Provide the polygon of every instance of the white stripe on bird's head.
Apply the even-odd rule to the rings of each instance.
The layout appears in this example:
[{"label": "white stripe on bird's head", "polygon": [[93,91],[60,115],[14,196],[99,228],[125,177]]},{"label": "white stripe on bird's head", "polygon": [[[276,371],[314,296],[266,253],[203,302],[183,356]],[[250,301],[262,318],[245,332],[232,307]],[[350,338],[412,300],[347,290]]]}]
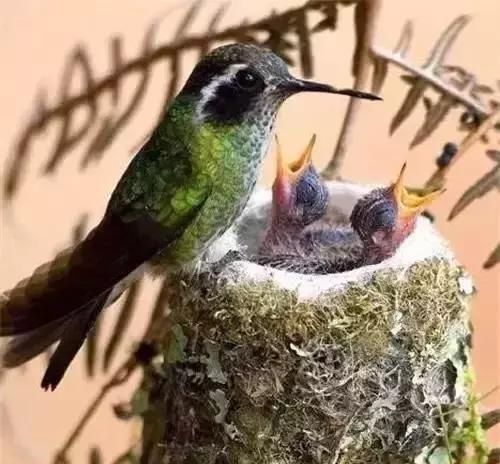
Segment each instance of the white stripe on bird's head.
[{"label": "white stripe on bird's head", "polygon": [[249,68],[248,64],[239,63],[237,64],[233,64],[227,67],[224,73],[219,75],[214,76],[212,80],[200,90],[200,98],[196,106],[196,114],[195,121],[201,124],[205,118],[205,113],[204,111],[207,105],[217,94],[217,90],[221,85],[232,82],[237,72],[241,70]]}]

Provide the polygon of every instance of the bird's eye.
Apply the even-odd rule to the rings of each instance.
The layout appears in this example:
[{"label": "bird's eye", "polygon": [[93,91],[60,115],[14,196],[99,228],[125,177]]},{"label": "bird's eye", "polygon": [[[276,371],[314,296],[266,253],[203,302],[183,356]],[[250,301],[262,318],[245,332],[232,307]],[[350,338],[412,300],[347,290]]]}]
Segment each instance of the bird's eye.
[{"label": "bird's eye", "polygon": [[298,194],[298,195],[300,202],[307,206],[310,206],[314,204],[316,200],[317,196],[317,190],[310,184],[306,183],[299,189],[297,189],[301,191]]},{"label": "bird's eye", "polygon": [[250,90],[254,89],[258,86],[260,82],[260,78],[250,71],[248,70],[240,70],[235,74],[236,81],[239,87],[245,90]]}]

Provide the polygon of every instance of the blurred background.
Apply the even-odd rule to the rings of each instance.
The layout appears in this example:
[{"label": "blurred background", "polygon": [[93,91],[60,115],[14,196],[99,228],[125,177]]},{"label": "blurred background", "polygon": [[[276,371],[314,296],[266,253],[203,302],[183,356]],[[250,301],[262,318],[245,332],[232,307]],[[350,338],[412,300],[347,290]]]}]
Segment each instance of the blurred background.
[{"label": "blurred background", "polygon": [[[7,289],[72,241],[73,227],[86,215],[87,229],[98,222],[111,192],[130,159],[159,118],[173,66],[162,60],[151,65],[147,78],[139,72],[124,74],[115,93],[108,91],[97,97],[98,110],[94,116],[104,125],[108,108],[118,108],[125,116],[112,143],[101,152],[85,159],[89,142],[100,143],[92,130],[69,141],[88,120],[88,106],[77,109],[66,129],[57,113],[42,124],[35,123],[46,108],[64,108],[62,97],[81,93],[85,88],[87,79],[98,81],[113,71],[113,58],[125,62],[142,56],[150,27],[156,22],[151,48],[182,40],[175,32],[192,3],[167,0],[91,0],[84,2],[26,0],[0,3],[0,56],[2,67],[0,94],[0,148],[3,186],[11,174],[13,158],[22,156],[21,176],[14,196],[3,201],[0,246],[0,290]],[[485,147],[478,144],[471,148],[450,172],[445,195],[432,207],[438,229],[450,241],[457,256],[473,276],[478,290],[473,306],[474,352],[478,396],[485,395],[481,403],[485,410],[500,406],[500,391],[488,393],[500,384],[500,307],[499,266],[484,271],[483,263],[499,241],[498,192],[491,191],[452,221],[446,221],[451,208],[470,185],[493,168],[493,161],[484,155]],[[48,463],[109,374],[99,371],[90,382],[86,376],[81,352],[56,393],[44,393],[39,386],[45,359],[36,359],[24,369],[8,372],[0,384],[0,434],[2,463]],[[408,89],[398,69],[391,67],[381,93],[385,102],[377,104],[363,103],[341,175],[357,182],[384,183],[394,179],[405,159],[409,161],[408,180],[413,186],[423,185],[435,168],[435,161],[446,141],[459,143],[465,135],[456,130],[460,110],[443,122],[431,137],[411,150],[407,149],[426,111],[421,104],[390,138],[388,128]],[[498,28],[500,9],[498,0],[456,0],[452,2],[383,0],[376,28],[375,45],[392,50],[406,21],[412,20],[415,32],[406,58],[421,66],[442,31],[460,14],[472,16],[445,60],[474,72],[480,81],[495,87],[500,77],[500,34]],[[293,158],[315,132],[318,137],[313,160],[323,168],[333,153],[349,100],[310,94],[295,97],[286,102],[279,115],[277,129],[285,151]],[[352,86],[350,67],[354,44],[353,7],[340,9],[336,28],[313,35],[314,78],[341,87]],[[138,430],[129,422],[116,421],[111,405],[129,399],[135,379],[112,392],[71,452],[72,462],[87,462],[89,446],[100,445],[107,463],[138,436]],[[221,30],[245,20],[250,22],[300,6],[305,2],[293,0],[233,0],[215,28]],[[139,307],[110,371],[130,353],[130,345],[142,332],[159,283],[148,282],[141,290]],[[214,0],[202,3],[184,37],[203,34],[221,3]],[[178,61],[179,87],[198,58],[196,51],[186,51]],[[260,184],[270,186],[274,172],[274,157],[270,150]],[[141,81],[145,90],[139,105],[127,113]],[[55,150],[61,158],[47,175],[41,176]],[[117,311],[109,310],[102,331],[109,331]],[[488,435],[492,444],[500,445],[499,427]],[[63,130],[67,130],[64,150],[56,151]],[[92,73],[70,70],[71,59],[84,69]],[[27,140],[22,137],[30,125],[38,128]],[[66,87],[64,74],[74,71],[74,77]],[[300,74],[300,66],[294,66],[293,73]]]}]

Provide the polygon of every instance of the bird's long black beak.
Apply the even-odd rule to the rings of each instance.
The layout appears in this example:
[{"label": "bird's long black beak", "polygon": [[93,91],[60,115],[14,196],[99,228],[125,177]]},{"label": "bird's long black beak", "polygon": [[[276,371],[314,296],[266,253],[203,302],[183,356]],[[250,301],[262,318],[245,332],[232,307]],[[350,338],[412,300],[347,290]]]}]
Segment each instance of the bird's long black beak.
[{"label": "bird's long black beak", "polygon": [[352,89],[338,89],[330,85],[301,79],[292,78],[283,82],[282,85],[285,89],[291,93],[306,92],[317,92],[339,94],[359,98],[373,100],[382,100],[382,98],[374,94]]}]

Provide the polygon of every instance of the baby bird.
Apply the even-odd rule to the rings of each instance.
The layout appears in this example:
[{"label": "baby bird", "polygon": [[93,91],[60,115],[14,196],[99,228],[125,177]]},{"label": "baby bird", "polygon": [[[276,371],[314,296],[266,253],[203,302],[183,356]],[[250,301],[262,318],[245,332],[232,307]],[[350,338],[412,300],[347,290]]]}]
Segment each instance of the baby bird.
[{"label": "baby bird", "polygon": [[422,191],[412,191],[404,186],[403,180],[406,167],[405,162],[395,183],[385,188],[374,189],[357,202],[351,214],[350,221],[353,228],[359,235],[363,245],[362,265],[376,264],[392,256],[407,237],[414,231],[417,219],[427,206],[443,193],[444,189],[438,189],[430,192]]},{"label": "baby bird", "polygon": [[329,193],[327,188],[311,161],[312,150],[315,142],[314,135],[303,152],[294,162],[286,163],[278,139],[277,141],[277,173],[272,189],[272,208],[270,225],[258,253],[257,262],[261,264],[298,271],[311,256],[329,257],[329,261],[343,257],[345,263],[349,262],[349,258],[359,255],[362,245],[358,236],[351,227],[332,227],[323,225],[313,228],[315,222],[323,218],[327,212]]},{"label": "baby bird", "polygon": [[308,249],[310,244],[306,232],[308,226],[325,215],[327,209],[329,194],[318,173],[312,164],[311,157],[316,138],[314,134],[309,143],[303,152],[295,161],[288,163],[284,159],[279,141],[276,136],[277,154],[277,172],[272,188],[272,204],[271,221],[259,251],[259,256],[276,255],[287,253],[295,253],[300,254]]},{"label": "baby bird", "polygon": [[[305,231],[301,236],[301,243],[310,242],[298,248],[303,252],[298,254],[294,249],[272,254],[261,256],[258,262],[278,268],[303,273],[327,274],[346,271],[366,265],[378,263],[392,256],[414,229],[418,216],[443,190],[439,190],[428,193],[411,193],[402,185],[406,165],[404,165],[396,181],[388,187],[375,189],[368,193],[357,202],[350,216],[351,229],[343,227],[324,226],[312,231]],[[322,185],[321,179],[316,175],[315,182]],[[300,178],[296,183],[300,183]]]}]

